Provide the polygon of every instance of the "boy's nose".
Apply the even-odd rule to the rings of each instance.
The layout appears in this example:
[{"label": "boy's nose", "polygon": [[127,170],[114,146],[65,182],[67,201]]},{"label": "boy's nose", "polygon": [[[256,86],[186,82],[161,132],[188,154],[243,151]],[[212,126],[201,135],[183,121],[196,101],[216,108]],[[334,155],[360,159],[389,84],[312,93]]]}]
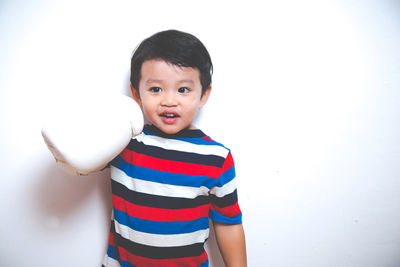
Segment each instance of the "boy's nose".
[{"label": "boy's nose", "polygon": [[177,105],[177,103],[176,94],[174,92],[168,91],[164,93],[162,100],[161,105],[166,106],[173,106]]}]

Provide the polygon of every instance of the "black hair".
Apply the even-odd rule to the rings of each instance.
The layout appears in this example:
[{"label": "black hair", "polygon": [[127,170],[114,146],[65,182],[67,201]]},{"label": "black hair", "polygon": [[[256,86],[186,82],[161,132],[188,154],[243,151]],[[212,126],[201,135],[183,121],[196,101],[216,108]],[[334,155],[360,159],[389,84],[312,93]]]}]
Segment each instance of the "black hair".
[{"label": "black hair", "polygon": [[141,76],[141,69],[143,62],[147,60],[158,59],[164,60],[165,62],[182,67],[190,67],[198,69],[200,73],[200,80],[202,87],[202,95],[211,84],[211,79],[213,68],[211,58],[206,48],[198,38],[191,34],[175,30],[169,30],[157,33],[142,41],[138,47],[135,50],[131,59],[131,73],[130,80],[131,84],[135,90],[138,90],[139,83]]}]

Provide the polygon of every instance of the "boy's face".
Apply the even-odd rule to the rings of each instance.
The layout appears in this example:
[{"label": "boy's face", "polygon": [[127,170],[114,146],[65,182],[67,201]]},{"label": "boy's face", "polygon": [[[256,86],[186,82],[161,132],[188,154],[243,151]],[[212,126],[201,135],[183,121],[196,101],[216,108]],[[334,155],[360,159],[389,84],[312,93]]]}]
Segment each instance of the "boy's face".
[{"label": "boy's face", "polygon": [[211,86],[202,96],[202,88],[200,80],[200,73],[198,69],[173,65],[162,60],[146,60],[142,65],[138,92],[131,86],[133,97],[141,107],[145,115],[150,122],[165,133],[170,134],[174,134],[186,128],[194,129],[192,123],[201,107],[207,102],[211,90]]}]

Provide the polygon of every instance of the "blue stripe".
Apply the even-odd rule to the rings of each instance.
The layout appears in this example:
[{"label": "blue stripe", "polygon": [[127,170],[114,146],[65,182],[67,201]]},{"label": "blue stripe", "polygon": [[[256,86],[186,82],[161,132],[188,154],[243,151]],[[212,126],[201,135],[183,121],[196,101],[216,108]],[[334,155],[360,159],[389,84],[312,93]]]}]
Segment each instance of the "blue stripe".
[{"label": "blue stripe", "polygon": [[115,252],[116,248],[110,245],[108,245],[107,254],[108,256],[114,259],[116,259],[116,254]]},{"label": "blue stripe", "polygon": [[213,221],[215,221],[230,224],[241,224],[242,222],[242,213],[241,213],[234,217],[228,217],[223,215],[219,213],[214,210],[211,210],[211,212],[210,216]]},{"label": "blue stripe", "polygon": [[121,266],[122,267],[135,267],[135,266],[126,261],[121,260],[118,262],[122,263]]},{"label": "blue stripe", "polygon": [[209,267],[209,263],[208,258],[205,263],[199,266],[200,267]]},{"label": "blue stripe", "polygon": [[201,145],[217,146],[222,147],[228,150],[230,150],[226,148],[226,147],[219,143],[214,141],[207,140],[203,138],[183,138],[179,137],[174,139],[177,140],[187,142],[192,144]]},{"label": "blue stripe", "polygon": [[160,171],[138,166],[132,165],[128,163],[122,158],[118,155],[113,161],[113,166],[114,166],[121,170],[127,175],[133,178],[160,183],[174,185],[197,187],[204,186],[210,189],[216,185],[217,179],[206,176],[200,176],[180,174]]},{"label": "blue stripe", "polygon": [[223,175],[222,173],[218,179],[218,185],[221,186],[222,186],[228,183],[234,179],[236,175],[235,170],[235,165],[232,165],[232,167],[224,172]]},{"label": "blue stripe", "polygon": [[203,145],[217,145],[216,143],[202,138],[181,138],[179,137],[174,139],[177,140],[187,142],[192,144]]},{"label": "blue stripe", "polygon": [[133,217],[124,212],[118,210],[114,208],[114,218],[119,223],[129,227],[133,230],[153,234],[176,234],[191,233],[196,231],[208,229],[209,225],[208,217],[203,217],[196,220],[189,221],[173,222],[161,222],[145,220]]}]

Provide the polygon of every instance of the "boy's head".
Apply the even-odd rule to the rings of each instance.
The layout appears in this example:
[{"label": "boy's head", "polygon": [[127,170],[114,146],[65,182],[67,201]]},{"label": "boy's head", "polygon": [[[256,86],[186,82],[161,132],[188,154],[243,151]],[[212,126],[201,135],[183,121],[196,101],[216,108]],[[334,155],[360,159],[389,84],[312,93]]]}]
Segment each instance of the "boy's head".
[{"label": "boy's head", "polygon": [[194,68],[199,70],[200,74],[200,80],[202,87],[202,95],[210,87],[212,78],[213,67],[210,55],[205,47],[200,40],[191,34],[175,30],[169,30],[157,33],[146,39],[138,46],[133,55],[131,61],[131,73],[130,80],[132,87],[136,90],[138,90],[139,83],[141,76],[141,70],[143,62],[147,60],[158,59],[177,66]]},{"label": "boy's head", "polygon": [[207,102],[211,89],[211,83],[212,65],[210,57],[204,45],[195,37],[189,34],[173,30],[158,33],[143,41],[136,50],[131,61],[131,88],[133,97],[141,107],[144,114],[150,122],[165,133],[170,134],[174,134],[186,128],[193,129],[192,123],[201,107]]}]

